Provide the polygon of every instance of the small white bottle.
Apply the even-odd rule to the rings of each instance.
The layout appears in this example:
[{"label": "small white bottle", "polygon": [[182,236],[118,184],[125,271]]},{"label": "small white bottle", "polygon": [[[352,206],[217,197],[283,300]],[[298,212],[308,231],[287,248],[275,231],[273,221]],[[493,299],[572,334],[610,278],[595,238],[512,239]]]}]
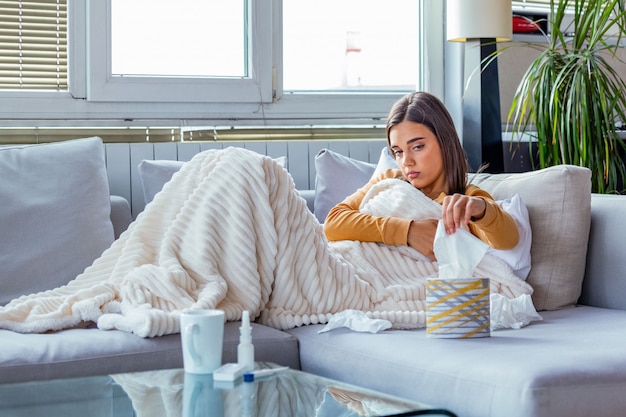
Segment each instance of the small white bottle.
[{"label": "small white bottle", "polygon": [[242,324],[240,328],[240,338],[237,353],[238,351],[238,364],[244,367],[244,372],[250,372],[254,370],[254,347],[252,343],[251,330],[249,312],[248,310],[242,312]]}]

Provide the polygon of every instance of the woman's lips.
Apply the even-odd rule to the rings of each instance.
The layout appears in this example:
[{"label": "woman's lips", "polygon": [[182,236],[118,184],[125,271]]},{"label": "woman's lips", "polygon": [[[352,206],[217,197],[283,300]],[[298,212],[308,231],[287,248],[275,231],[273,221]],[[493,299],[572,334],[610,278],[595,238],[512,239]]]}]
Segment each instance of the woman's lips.
[{"label": "woman's lips", "polygon": [[410,180],[417,178],[420,174],[419,172],[415,171],[410,171],[406,173],[406,177]]}]

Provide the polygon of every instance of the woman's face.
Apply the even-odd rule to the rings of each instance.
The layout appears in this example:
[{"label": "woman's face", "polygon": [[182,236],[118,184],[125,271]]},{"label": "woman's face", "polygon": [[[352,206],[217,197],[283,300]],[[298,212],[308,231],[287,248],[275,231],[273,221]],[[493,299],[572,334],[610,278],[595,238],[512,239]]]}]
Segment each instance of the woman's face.
[{"label": "woman's face", "polygon": [[400,168],[409,182],[428,196],[433,199],[439,196],[442,192],[447,193],[447,184],[445,180],[445,175],[442,152],[438,141],[434,133],[423,124],[408,121],[404,121],[390,128],[389,137],[391,150]]}]

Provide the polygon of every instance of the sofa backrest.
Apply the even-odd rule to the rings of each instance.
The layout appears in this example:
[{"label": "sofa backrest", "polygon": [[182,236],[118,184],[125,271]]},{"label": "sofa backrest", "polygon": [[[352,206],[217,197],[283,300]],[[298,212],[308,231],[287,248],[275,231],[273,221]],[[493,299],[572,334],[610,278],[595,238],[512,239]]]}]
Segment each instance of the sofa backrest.
[{"label": "sofa backrest", "polygon": [[274,158],[287,157],[286,167],[294,179],[296,187],[300,190],[313,190],[315,186],[315,157],[321,149],[329,149],[349,157],[374,164],[379,160],[381,150],[386,144],[386,139],[375,140],[326,141],[322,140],[302,141],[264,141],[230,142],[223,141],[203,142],[136,143],[106,143],[106,164],[111,194],[122,196],[128,200],[134,217],[144,209],[144,198],[142,186],[139,176],[138,166],[142,160],[169,160],[188,161],[199,152],[211,149],[220,149],[231,146],[243,147]]},{"label": "sofa backrest", "polygon": [[586,269],[579,303],[587,305],[606,308],[626,310],[626,253],[625,249],[626,225],[623,220],[626,216],[626,195],[616,195],[592,194],[591,205],[591,224],[586,263]]}]

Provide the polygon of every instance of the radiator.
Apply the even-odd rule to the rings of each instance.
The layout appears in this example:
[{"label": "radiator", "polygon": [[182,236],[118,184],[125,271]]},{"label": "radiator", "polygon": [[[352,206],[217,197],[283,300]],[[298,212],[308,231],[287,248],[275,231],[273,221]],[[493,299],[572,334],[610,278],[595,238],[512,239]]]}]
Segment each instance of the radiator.
[{"label": "radiator", "polygon": [[230,146],[242,147],[275,158],[282,156],[287,156],[287,168],[293,178],[297,188],[303,190],[315,188],[315,155],[322,149],[328,149],[346,156],[359,160],[373,163],[377,163],[381,150],[386,144],[386,140],[318,141],[265,141],[231,142],[222,141],[200,142],[133,143],[109,143],[105,144],[106,154],[107,171],[111,194],[121,196],[127,199],[131,206],[133,217],[137,216],[144,208],[143,192],[137,166],[143,160],[169,160],[188,161],[197,153],[211,149],[220,149]]}]

